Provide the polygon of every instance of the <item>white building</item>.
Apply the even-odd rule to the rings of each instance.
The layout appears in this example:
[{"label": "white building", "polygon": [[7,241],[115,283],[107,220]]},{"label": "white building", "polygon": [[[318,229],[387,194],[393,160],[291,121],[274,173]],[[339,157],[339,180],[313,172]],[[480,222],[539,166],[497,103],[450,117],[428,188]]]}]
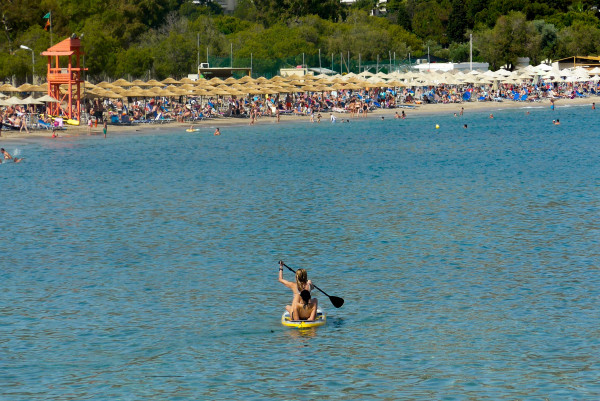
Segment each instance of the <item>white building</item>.
[{"label": "white building", "polygon": [[[237,5],[237,0],[212,0],[210,1],[214,1],[221,6],[222,9],[226,12],[230,13],[234,11]],[[195,4],[201,4],[201,0],[193,0],[192,3]]]},{"label": "white building", "polygon": [[474,62],[472,63],[468,62],[458,63],[428,63],[427,60],[421,60],[417,60],[417,64],[412,66],[413,69],[423,72],[430,71],[448,72],[449,71],[470,71],[471,69],[481,71],[487,71],[489,68],[489,63]]},{"label": "white building", "polygon": [[[387,11],[386,6],[387,8],[387,0],[378,0],[378,2],[376,8],[372,9],[370,13],[372,15],[370,16],[385,14]],[[352,4],[356,2],[358,0],[340,0],[341,5],[342,4]]]}]

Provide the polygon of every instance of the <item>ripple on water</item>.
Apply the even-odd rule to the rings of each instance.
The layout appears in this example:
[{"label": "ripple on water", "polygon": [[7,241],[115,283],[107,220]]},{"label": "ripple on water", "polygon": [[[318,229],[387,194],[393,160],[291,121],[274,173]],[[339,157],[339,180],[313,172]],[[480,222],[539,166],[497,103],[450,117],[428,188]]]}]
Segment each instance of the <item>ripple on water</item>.
[{"label": "ripple on water", "polygon": [[[432,130],[431,116],[394,120],[353,121],[349,124],[298,124],[229,128],[218,138],[203,132],[111,137],[109,143],[96,137],[4,145],[19,150],[27,162],[14,166],[0,165],[2,189],[3,251],[0,332],[2,399],[296,399],[300,388],[305,399],[592,399],[599,393],[598,250],[598,137],[588,108],[557,109],[552,115],[548,109],[496,111],[494,121],[485,114],[468,113],[461,118],[434,116],[441,129]],[[329,294],[344,297],[345,307],[336,310],[322,293],[313,293],[329,314],[327,327],[301,332],[280,327],[279,318],[291,295],[277,281],[277,261],[281,258],[294,268],[307,267],[311,278]],[[548,121],[558,117],[564,124],[555,128]]]}]

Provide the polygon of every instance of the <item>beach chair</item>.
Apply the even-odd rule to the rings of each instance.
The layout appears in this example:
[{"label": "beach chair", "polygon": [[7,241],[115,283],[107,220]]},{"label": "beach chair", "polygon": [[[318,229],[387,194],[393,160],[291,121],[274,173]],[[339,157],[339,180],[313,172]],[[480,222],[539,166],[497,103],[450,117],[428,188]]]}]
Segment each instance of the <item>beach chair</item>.
[{"label": "beach chair", "polygon": [[45,122],[44,120],[40,119],[38,121],[38,125],[40,129],[51,130],[52,128],[51,124]]},{"label": "beach chair", "polygon": [[463,101],[468,102],[470,101],[471,97],[471,92],[469,91],[467,91],[463,93],[462,97]]},{"label": "beach chair", "polygon": [[517,93],[514,93],[513,101],[519,101],[520,97],[521,96]]},{"label": "beach chair", "polygon": [[528,97],[528,94],[523,94],[520,99],[520,101],[527,101]]}]

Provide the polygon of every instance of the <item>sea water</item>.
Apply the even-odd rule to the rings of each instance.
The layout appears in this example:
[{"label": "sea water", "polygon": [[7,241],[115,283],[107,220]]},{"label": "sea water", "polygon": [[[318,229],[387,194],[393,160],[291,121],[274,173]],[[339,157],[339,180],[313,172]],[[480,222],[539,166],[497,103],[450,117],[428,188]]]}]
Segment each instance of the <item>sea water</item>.
[{"label": "sea water", "polygon": [[[476,113],[416,116],[407,109],[407,120],[370,118],[338,122],[279,124],[264,117],[257,126],[221,127],[222,136],[213,137],[214,125],[195,133],[155,128],[149,133],[84,137],[1,142],[4,148],[25,158],[24,163],[1,163],[0,240],[0,400],[91,399],[221,400],[310,399],[457,399],[598,399],[600,395],[600,281],[599,277],[600,135],[597,112],[587,106],[507,110]],[[280,316],[293,294],[277,281],[279,259],[293,268],[307,268],[309,277],[326,293],[346,299],[343,308],[335,309],[323,293],[312,292],[328,313],[327,326],[303,332],[281,326]],[[293,274],[285,269],[283,277],[293,281]]]}]

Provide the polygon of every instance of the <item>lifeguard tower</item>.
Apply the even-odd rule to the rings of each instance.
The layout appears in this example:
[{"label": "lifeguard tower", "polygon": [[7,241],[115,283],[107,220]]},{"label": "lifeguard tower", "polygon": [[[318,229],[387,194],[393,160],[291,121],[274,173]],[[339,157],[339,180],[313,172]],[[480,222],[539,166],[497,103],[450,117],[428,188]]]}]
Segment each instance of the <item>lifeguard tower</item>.
[{"label": "lifeguard tower", "polygon": [[[79,123],[81,112],[81,84],[83,81],[81,78],[81,72],[88,69],[80,68],[80,56],[84,55],[81,50],[81,40],[74,35],[69,38],[62,41],[41,53],[44,56],[48,56],[47,80],[48,84],[48,95],[59,101],[56,103],[51,103],[49,107],[49,113],[54,116],[58,116],[61,110],[71,120],[75,120]],[[61,95],[60,88],[61,85],[67,85],[67,89],[66,93]],[[65,67],[61,67],[61,59],[64,65],[66,55],[68,58],[68,65]],[[66,110],[62,109],[61,102],[66,102],[68,105]]]}]

